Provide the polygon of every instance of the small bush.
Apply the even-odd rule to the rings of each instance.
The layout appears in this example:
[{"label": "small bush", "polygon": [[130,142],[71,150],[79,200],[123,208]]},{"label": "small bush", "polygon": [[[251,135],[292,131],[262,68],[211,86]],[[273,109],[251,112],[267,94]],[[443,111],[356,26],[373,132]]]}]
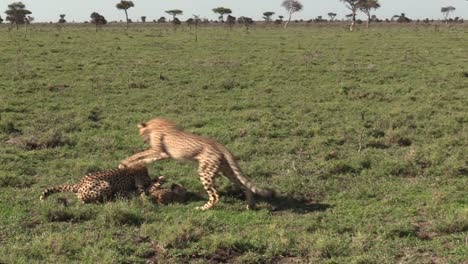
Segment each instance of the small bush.
[{"label": "small bush", "polygon": [[468,209],[466,209],[462,211],[454,214],[449,214],[446,219],[437,225],[436,226],[436,230],[443,233],[450,234],[456,233],[467,232],[468,230]]},{"label": "small bush", "polygon": [[0,176],[0,187],[6,187],[23,188],[27,188],[31,187],[34,183],[33,179],[22,176],[17,176],[8,175],[4,176]]},{"label": "small bush", "polygon": [[412,142],[409,138],[402,136],[398,134],[390,134],[386,139],[387,144],[402,146],[401,147],[411,146]]},{"label": "small bush", "polygon": [[57,131],[49,131],[42,134],[28,135],[17,137],[10,138],[7,143],[18,147],[22,149],[27,150],[47,149],[59,147],[66,145],[70,145],[73,143],[69,139],[65,138],[61,132]]},{"label": "small bush", "polygon": [[47,220],[50,222],[82,222],[86,221],[91,220],[94,218],[94,212],[85,209],[81,209],[73,208],[75,209],[63,208],[51,208],[47,210],[45,215]]},{"label": "small bush", "polygon": [[17,128],[14,124],[15,123],[10,122],[6,122],[1,124],[0,125],[0,131],[6,134],[14,134],[21,133],[21,130]]},{"label": "small bush", "polygon": [[202,230],[198,229],[191,228],[189,229],[185,229],[180,231],[180,233],[176,236],[168,243],[168,247],[173,248],[177,248],[181,249],[187,247],[190,243],[195,242],[197,242],[202,236]]},{"label": "small bush", "polygon": [[409,224],[397,224],[393,226],[388,233],[387,237],[392,238],[396,237],[401,238],[413,237],[417,237],[418,232],[418,228]]},{"label": "small bush", "polygon": [[137,212],[134,211],[134,210],[122,208],[111,208],[110,210],[106,211],[103,217],[104,217],[104,221],[113,225],[120,225],[139,226],[144,222],[144,218]]},{"label": "small bush", "polygon": [[317,240],[315,244],[315,248],[319,251],[321,257],[325,258],[329,258],[341,256],[346,256],[348,253],[349,247],[349,243],[340,239],[336,237],[324,236],[322,236]]},{"label": "small bush", "polygon": [[221,84],[223,85],[221,85],[223,89],[227,90],[231,90],[239,86],[239,83],[237,81],[231,80],[226,80]]}]

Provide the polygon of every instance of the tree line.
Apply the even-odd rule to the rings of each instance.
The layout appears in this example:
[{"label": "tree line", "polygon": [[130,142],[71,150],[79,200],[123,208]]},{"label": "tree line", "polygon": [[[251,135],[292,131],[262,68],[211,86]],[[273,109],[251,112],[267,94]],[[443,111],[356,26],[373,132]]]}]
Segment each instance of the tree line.
[{"label": "tree line", "polygon": [[[379,0],[338,0],[343,3],[350,12],[345,17],[351,20],[350,31],[354,31],[356,24],[361,21],[356,19],[359,12],[363,13],[367,18],[366,22],[367,28],[373,22],[378,22],[380,21],[372,12],[382,7]],[[23,2],[15,2],[8,5],[6,13],[6,21],[16,25],[17,27],[22,24],[29,24],[35,19],[29,15],[33,13],[28,10]],[[254,24],[253,18],[243,17],[236,18],[231,15],[233,10],[223,7],[216,7],[211,10],[220,17],[214,22],[226,23],[229,25],[236,23],[247,25]],[[285,29],[291,22],[294,14],[303,10],[303,4],[298,0],[284,0],[281,5],[287,12],[288,18],[284,24]],[[122,0],[115,5],[117,9],[124,11],[126,24],[126,28],[132,21],[129,17],[128,10],[136,6],[133,1]],[[463,19],[456,18],[451,20],[450,15],[457,9],[452,6],[441,7],[441,12],[446,23],[453,21],[458,21],[463,22]],[[263,18],[266,23],[273,22],[277,24],[283,24],[283,16],[279,15],[277,19],[273,21],[273,16],[275,12],[269,11],[263,12]],[[179,9],[172,9],[164,12],[173,17],[171,23],[178,25],[183,23],[176,17],[183,14],[183,11]],[[91,22],[97,26],[107,24],[105,17],[94,11],[91,15]],[[201,20],[199,16],[195,15],[185,22],[190,25],[210,22],[206,19]],[[398,22],[412,22],[404,13],[401,14],[393,16],[392,19]],[[331,19],[328,21],[335,21],[337,14],[330,11],[327,15]],[[308,20],[308,22],[318,22],[327,21],[320,16],[315,19]],[[60,14],[60,19],[56,22],[61,23],[66,23],[65,14]],[[153,22],[166,23],[166,18],[162,17]],[[141,21],[146,23],[146,16],[142,16]],[[1,16],[0,17],[0,23],[4,22]]]}]

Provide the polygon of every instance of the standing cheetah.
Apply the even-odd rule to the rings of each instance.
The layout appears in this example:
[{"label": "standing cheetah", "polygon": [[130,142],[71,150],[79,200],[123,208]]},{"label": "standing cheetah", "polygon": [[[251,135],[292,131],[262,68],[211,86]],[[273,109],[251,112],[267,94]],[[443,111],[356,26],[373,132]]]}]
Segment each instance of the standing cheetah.
[{"label": "standing cheetah", "polygon": [[220,172],[234,183],[243,187],[246,195],[249,208],[254,206],[253,194],[268,197],[274,195],[273,191],[259,188],[254,185],[251,180],[244,176],[234,157],[227,148],[213,140],[190,133],[182,130],[174,123],[167,120],[157,118],[144,123],[138,124],[140,136],[150,145],[149,149],[134,155],[122,161],[120,167],[124,167],[135,164],[148,163],[164,159],[189,160],[195,161],[199,163],[198,173],[203,185],[209,196],[209,201],[196,209],[206,210],[211,208],[219,201],[219,195],[215,187],[215,178]]}]

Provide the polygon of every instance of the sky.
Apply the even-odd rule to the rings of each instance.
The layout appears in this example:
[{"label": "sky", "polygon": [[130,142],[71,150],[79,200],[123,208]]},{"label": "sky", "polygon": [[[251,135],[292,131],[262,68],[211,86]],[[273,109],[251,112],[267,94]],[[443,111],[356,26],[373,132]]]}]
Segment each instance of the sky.
[{"label": "sky", "polygon": [[[136,7],[129,9],[129,18],[135,21],[145,15],[149,21],[163,16],[171,17],[163,12],[172,9],[180,9],[185,12],[180,18],[185,20],[195,14],[207,19],[218,19],[211,9],[221,6],[231,8],[234,16],[245,16],[260,20],[264,11],[272,11],[279,15],[286,16],[286,12],[281,6],[282,0],[133,0]],[[31,12],[36,22],[58,21],[60,14],[66,14],[66,20],[80,22],[88,20],[91,13],[95,11],[105,16],[108,21],[117,21],[125,19],[124,12],[116,9],[115,5],[120,0],[21,0]],[[391,18],[394,14],[406,13],[411,19],[442,19],[440,9],[444,6],[453,6],[457,8],[451,17],[459,16],[468,21],[468,0],[380,0],[382,7],[374,13],[380,18]],[[338,14],[337,18],[343,18],[349,12],[340,0],[301,0],[304,6],[303,11],[294,15],[293,19],[310,19],[319,16],[327,17],[327,13],[333,12]],[[0,14],[4,19],[8,4],[17,0],[0,0]]]}]

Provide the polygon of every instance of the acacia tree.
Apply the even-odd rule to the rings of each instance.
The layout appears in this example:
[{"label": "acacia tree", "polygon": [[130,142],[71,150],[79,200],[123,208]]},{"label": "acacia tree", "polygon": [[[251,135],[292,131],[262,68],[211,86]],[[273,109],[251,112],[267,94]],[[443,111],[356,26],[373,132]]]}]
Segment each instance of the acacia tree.
[{"label": "acacia tree", "polygon": [[249,30],[250,26],[251,26],[255,23],[253,19],[248,17],[247,17],[242,16],[237,19],[238,23],[245,26],[247,34],[248,32],[249,34]]},{"label": "acacia tree", "polygon": [[232,14],[232,10],[228,8],[222,7],[218,7],[211,10],[215,13],[218,14],[219,14],[219,19],[223,24],[224,22],[224,15],[229,14],[227,15]]},{"label": "acacia tree", "polygon": [[368,18],[367,23],[367,27],[368,29],[371,21],[371,10],[373,9],[375,10],[381,7],[380,2],[379,4],[378,0],[362,0],[358,2],[358,6],[359,10],[360,10],[367,15]]},{"label": "acacia tree", "polygon": [[96,32],[98,31],[98,27],[103,25],[107,24],[107,21],[104,16],[103,16],[96,12],[93,12],[91,15],[91,23],[95,24],[96,28]]},{"label": "acacia tree", "polygon": [[230,29],[232,29],[232,28],[235,24],[237,19],[236,18],[236,17],[229,15],[228,15],[226,19],[226,23],[227,23]]},{"label": "acacia tree", "polygon": [[269,23],[267,22],[271,22],[271,15],[272,17],[275,13],[276,12],[267,11],[269,12],[264,12],[263,15],[263,20],[264,18],[265,22]]},{"label": "acacia tree", "polygon": [[344,3],[347,8],[352,12],[350,15],[350,16],[352,20],[350,27],[350,31],[354,31],[356,22],[356,15],[359,8],[359,4],[361,0],[339,0]]},{"label": "acacia tree", "polygon": [[11,24],[15,24],[17,29],[18,29],[19,25],[22,24],[28,23],[28,19],[27,15],[32,14],[32,12],[26,9],[26,5],[21,2],[15,2],[9,5],[8,6],[8,10],[4,12],[8,15],[6,17],[6,21],[10,21]]},{"label": "acacia tree", "polygon": [[451,6],[446,6],[448,7],[443,7],[442,6],[441,11],[443,14],[446,24],[448,24],[448,20],[450,13],[454,12],[456,9],[455,7]]},{"label": "acacia tree", "polygon": [[[164,11],[168,14],[173,16],[173,21],[176,21],[176,16],[184,14],[183,13],[183,11],[182,10],[174,9],[175,10],[170,10]],[[179,21],[180,23],[180,20]]]},{"label": "acacia tree", "polygon": [[410,23],[412,20],[411,19],[407,17],[405,13],[401,13],[401,15],[394,15],[392,18],[392,22],[396,17],[396,21],[400,23]]},{"label": "acacia tree", "polygon": [[326,15],[328,15],[330,19],[330,21],[334,21],[334,20],[337,15],[336,13],[330,12]]},{"label": "acacia tree", "polygon": [[128,29],[129,23],[128,12],[127,10],[134,6],[134,5],[133,1],[129,1],[121,0],[122,1],[116,4],[116,8],[120,10],[124,10],[126,17],[126,26]]},{"label": "acacia tree", "polygon": [[67,15],[63,14],[60,14],[60,18],[58,22],[59,23],[61,24],[66,23],[65,16]]},{"label": "acacia tree", "polygon": [[297,0],[284,0],[282,4],[283,7],[288,11],[289,17],[289,18],[284,27],[285,29],[288,26],[292,18],[293,13],[301,11],[303,9],[303,5]]},{"label": "acacia tree", "polygon": [[176,26],[180,25],[182,22],[176,17],[170,22],[172,23]]},{"label": "acacia tree", "polygon": [[187,23],[189,26],[191,30],[191,26],[194,25],[195,27],[195,42],[198,42],[198,27],[202,20],[201,20],[199,15],[193,15],[193,18],[191,18],[187,20]]}]

